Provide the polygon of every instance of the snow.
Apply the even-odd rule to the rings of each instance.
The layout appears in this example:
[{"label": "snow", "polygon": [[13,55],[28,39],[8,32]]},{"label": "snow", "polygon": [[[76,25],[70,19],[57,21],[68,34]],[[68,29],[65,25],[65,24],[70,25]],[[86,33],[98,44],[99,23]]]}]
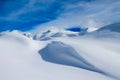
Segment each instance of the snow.
[{"label": "snow", "polygon": [[120,48],[119,43],[120,45],[119,39],[117,40],[100,39],[94,38],[90,38],[92,39],[84,37],[83,38],[77,39],[71,39],[71,40],[68,38],[64,39],[66,38],[62,39],[61,37],[61,39],[57,39],[57,41],[62,41],[60,42],[66,43],[73,47],[74,47],[75,50],[85,59],[90,63],[99,69],[103,71],[109,75],[113,76],[111,77],[115,77],[119,79],[120,79],[120,60],[119,56],[120,58],[119,51],[120,53]]},{"label": "snow", "polygon": [[70,46],[65,44],[61,42],[55,41],[53,41],[53,42],[49,44],[43,49],[39,51],[40,54],[44,60],[55,63],[60,64],[73,66],[89,70],[101,73],[103,72],[101,71],[100,70],[95,68],[94,66],[90,64],[82,57]]},{"label": "snow", "polygon": [[[18,31],[14,31],[10,32],[8,31],[6,32],[0,33],[0,80],[119,80],[120,78],[120,54],[119,56],[120,48],[120,44],[119,40],[120,38],[115,38],[111,37],[107,38],[106,37],[102,38],[98,38],[95,36],[93,37],[89,36],[94,34],[92,34],[84,36],[77,36],[73,37],[69,36],[53,37],[52,36],[50,40],[34,40],[31,36],[30,34],[23,35],[23,33]],[[72,31],[68,33],[72,34]]]},{"label": "snow", "polygon": [[105,30],[109,30],[115,32],[120,32],[120,23],[114,23],[103,27],[97,30],[100,31]]},{"label": "snow", "polygon": [[80,34],[85,34],[82,32],[83,33],[69,31],[62,29],[60,29],[52,27],[52,28],[49,29],[44,31],[44,32],[39,33],[33,36],[34,41],[35,40],[39,40],[44,41],[51,40],[52,38],[59,37],[74,37],[79,35]]}]

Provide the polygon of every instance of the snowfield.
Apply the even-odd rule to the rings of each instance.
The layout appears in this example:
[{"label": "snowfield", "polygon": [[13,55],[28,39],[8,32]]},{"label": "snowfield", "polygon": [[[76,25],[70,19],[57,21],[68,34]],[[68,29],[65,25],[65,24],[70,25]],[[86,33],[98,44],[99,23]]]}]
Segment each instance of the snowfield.
[{"label": "snowfield", "polygon": [[[104,37],[104,33],[100,32],[97,36],[97,32],[89,33],[91,34],[87,33],[86,35],[79,35],[79,33],[75,33],[67,31],[59,31],[51,33],[51,31],[48,31],[43,34],[42,33],[34,36],[31,36],[31,34],[26,34],[22,32],[17,31],[13,31],[11,32],[8,31],[0,33],[0,80],[120,80],[120,36],[119,38],[120,33],[116,32],[107,31],[107,33]],[[110,37],[106,37],[106,35],[108,36]]]}]

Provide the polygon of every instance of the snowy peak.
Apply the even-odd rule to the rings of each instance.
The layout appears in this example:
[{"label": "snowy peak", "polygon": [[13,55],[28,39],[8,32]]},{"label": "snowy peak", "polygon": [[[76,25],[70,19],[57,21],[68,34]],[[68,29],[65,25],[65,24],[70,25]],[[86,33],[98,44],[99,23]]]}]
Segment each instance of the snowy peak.
[{"label": "snowy peak", "polygon": [[74,37],[79,35],[79,32],[75,32],[69,31],[62,29],[56,28],[53,28],[49,29],[44,32],[34,35],[33,39],[38,40],[49,40],[53,38],[60,37]]},{"label": "snowy peak", "polygon": [[23,35],[31,39],[33,39],[33,37],[31,33],[25,32],[21,34],[23,34]]},{"label": "snowy peak", "polygon": [[120,32],[120,23],[113,23],[115,24],[111,24],[103,27],[97,30],[98,31],[108,30],[111,31],[116,32]]}]

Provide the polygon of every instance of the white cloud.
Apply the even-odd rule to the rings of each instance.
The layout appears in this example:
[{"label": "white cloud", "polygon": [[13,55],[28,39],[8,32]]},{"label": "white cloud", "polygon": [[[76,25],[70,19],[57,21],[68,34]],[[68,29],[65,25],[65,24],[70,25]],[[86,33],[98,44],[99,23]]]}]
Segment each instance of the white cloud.
[{"label": "white cloud", "polygon": [[78,25],[85,27],[91,27],[95,29],[96,28],[102,27],[102,26],[116,22],[120,20],[120,16],[119,18],[120,12],[120,2],[119,0],[113,1],[115,0],[95,0],[97,1],[87,2],[79,2],[75,4],[69,4],[65,5],[65,11],[55,20],[48,23],[42,25],[49,26],[49,25],[51,26],[64,27],[62,28],[66,27],[77,26],[75,25],[79,26]]}]

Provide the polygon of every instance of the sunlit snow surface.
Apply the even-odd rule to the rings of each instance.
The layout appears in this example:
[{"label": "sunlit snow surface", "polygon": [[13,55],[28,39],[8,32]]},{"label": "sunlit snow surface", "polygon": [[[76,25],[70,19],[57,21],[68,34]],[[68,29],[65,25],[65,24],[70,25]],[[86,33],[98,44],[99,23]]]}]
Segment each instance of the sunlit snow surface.
[{"label": "sunlit snow surface", "polygon": [[[53,31],[52,35],[50,31],[49,35],[47,32],[43,37],[40,33],[33,41],[31,34],[25,34],[21,32],[17,31],[10,32],[8,31],[9,32],[4,32],[0,33],[0,80],[120,80],[120,36],[119,38],[120,33],[116,32],[106,31],[97,32],[89,33],[85,35],[79,35],[80,33],[67,32],[63,31],[58,31],[54,33]],[[56,33],[60,33],[61,34],[54,37]],[[44,40],[43,38],[49,38],[51,39]],[[73,34],[75,36],[70,36]],[[42,39],[41,41],[41,35]]]}]

